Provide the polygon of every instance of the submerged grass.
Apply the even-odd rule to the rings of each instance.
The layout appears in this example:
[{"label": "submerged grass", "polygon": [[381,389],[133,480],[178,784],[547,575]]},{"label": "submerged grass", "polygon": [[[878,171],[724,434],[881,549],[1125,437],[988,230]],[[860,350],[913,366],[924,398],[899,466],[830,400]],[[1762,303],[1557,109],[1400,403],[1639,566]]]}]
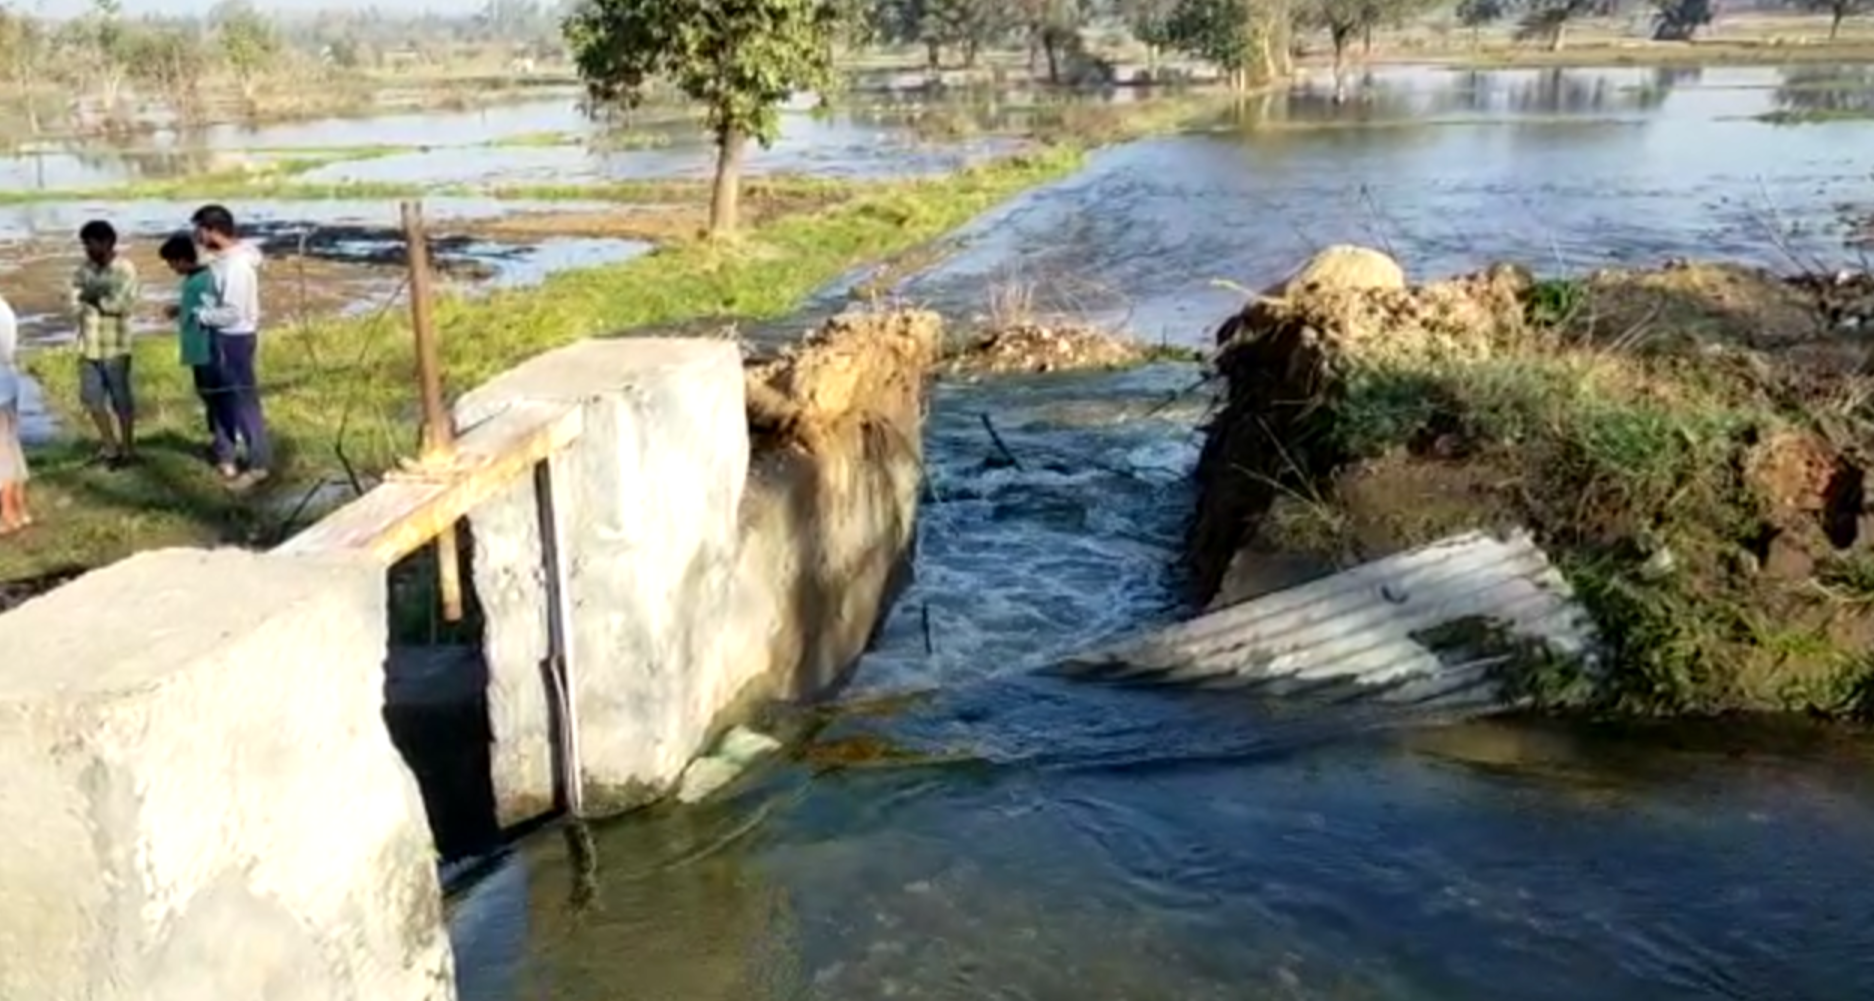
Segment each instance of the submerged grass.
[{"label": "submerged grass", "polygon": [[[83,447],[67,442],[35,454],[34,498],[40,525],[0,546],[0,581],[31,577],[57,568],[97,566],[154,546],[226,542],[271,544],[290,529],[290,512],[319,484],[367,479],[414,449],[416,430],[413,351],[406,315],[401,307],[376,316],[325,320],[267,333],[262,361],[269,415],[287,473],[268,498],[236,498],[220,487],[195,451],[201,435],[199,410],[170,338],[147,338],[136,350],[146,460],[136,468],[113,472],[85,467]],[[629,262],[554,275],[538,288],[497,292],[482,299],[441,299],[435,310],[449,392],[462,391],[541,351],[589,336],[702,320],[764,319],[785,316],[825,283],[863,264],[924,244],[1028,187],[1064,176],[1084,162],[1080,146],[1058,146],[1009,158],[938,178],[882,183],[851,189],[849,197],[813,212],[776,218],[729,245],[683,241]],[[30,364],[69,427],[80,427],[68,410],[75,397],[75,366],[68,355],[48,352]]]},{"label": "submerged grass", "polygon": [[1768,124],[1786,126],[1810,124],[1823,124],[1833,122],[1854,122],[1874,120],[1874,108],[1812,108],[1808,109],[1784,109],[1765,113],[1754,116],[1754,120]]}]

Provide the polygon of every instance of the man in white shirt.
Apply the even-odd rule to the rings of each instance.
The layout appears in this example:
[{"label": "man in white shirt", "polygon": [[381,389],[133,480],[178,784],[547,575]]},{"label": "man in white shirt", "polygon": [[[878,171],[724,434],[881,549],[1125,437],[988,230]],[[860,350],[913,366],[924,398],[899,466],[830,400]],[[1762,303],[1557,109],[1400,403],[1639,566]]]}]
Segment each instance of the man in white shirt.
[{"label": "man in white shirt", "polygon": [[236,487],[247,488],[269,476],[272,457],[256,373],[260,317],[259,268],[262,256],[258,248],[239,238],[232,213],[221,205],[208,205],[197,210],[192,217],[197,242],[213,253],[209,267],[215,283],[212,296],[197,312],[197,320],[210,332],[211,352],[222,378],[222,386],[231,398],[228,411],[237,439],[246,449],[244,470],[229,462],[220,471]]}]

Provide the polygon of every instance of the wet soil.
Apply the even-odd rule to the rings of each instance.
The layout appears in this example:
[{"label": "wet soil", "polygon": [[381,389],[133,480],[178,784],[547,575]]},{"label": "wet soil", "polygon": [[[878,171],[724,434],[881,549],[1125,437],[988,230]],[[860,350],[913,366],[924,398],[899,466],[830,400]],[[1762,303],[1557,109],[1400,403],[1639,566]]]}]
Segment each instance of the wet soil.
[{"label": "wet soil", "polygon": [[[344,238],[336,235],[309,244],[307,253],[278,254],[279,240],[265,241],[270,257],[262,271],[262,295],[272,317],[287,324],[393,301],[405,278],[402,266],[382,259],[340,257],[335,251]],[[19,317],[23,342],[60,342],[72,336],[65,298],[71,275],[83,256],[69,241],[16,241],[4,246],[4,254],[16,263],[13,269],[0,277],[6,295]],[[144,285],[145,307],[137,319],[140,325],[155,330],[167,329],[169,322],[161,313],[162,304],[174,301],[179,281],[157,255],[160,240],[137,240],[125,243],[123,251],[135,265]]]},{"label": "wet soil", "polygon": [[1227,603],[1246,562],[1298,552],[1352,564],[1471,528],[1528,525],[1565,568],[1615,650],[1614,669],[1606,678],[1543,678],[1539,694],[1561,704],[1649,712],[1799,709],[1826,713],[1865,711],[1871,669],[1864,652],[1874,640],[1874,512],[1866,503],[1865,476],[1874,430],[1867,412],[1864,276],[1786,278],[1732,265],[1676,263],[1658,269],[1597,272],[1580,282],[1537,282],[1524,270],[1505,267],[1403,290],[1310,286],[1284,299],[1253,302],[1218,331],[1229,399],[1208,430],[1189,552],[1203,596]]},{"label": "wet soil", "polygon": [[1110,370],[1136,366],[1153,356],[1150,347],[1123,335],[1080,324],[1025,321],[980,332],[964,340],[946,355],[939,369],[947,374],[975,378],[998,375]]}]

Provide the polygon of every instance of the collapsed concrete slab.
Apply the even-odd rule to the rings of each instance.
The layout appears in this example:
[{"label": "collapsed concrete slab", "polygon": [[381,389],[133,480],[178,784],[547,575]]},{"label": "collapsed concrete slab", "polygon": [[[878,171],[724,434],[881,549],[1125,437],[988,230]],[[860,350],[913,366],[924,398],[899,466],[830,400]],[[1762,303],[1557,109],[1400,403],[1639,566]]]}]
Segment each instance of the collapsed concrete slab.
[{"label": "collapsed concrete slab", "polygon": [[153,1001],[236,998],[270,1001],[444,1001],[455,993],[431,844],[415,788],[379,722],[386,635],[384,572],[372,563],[298,559],[234,551],[167,550],[138,555],[0,615],[0,757],[9,767],[0,806],[0,998]]}]

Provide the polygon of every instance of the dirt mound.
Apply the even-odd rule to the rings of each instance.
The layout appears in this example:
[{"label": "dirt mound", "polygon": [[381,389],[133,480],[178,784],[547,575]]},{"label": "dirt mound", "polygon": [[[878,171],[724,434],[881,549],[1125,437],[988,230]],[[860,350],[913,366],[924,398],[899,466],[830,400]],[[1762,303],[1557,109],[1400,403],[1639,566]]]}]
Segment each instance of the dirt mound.
[{"label": "dirt mound", "polygon": [[1541,282],[1509,266],[1409,289],[1309,287],[1284,299],[1261,298],[1222,325],[1218,365],[1228,387],[1197,470],[1201,501],[1187,543],[1199,589],[1226,604],[1245,560],[1299,553],[1345,562],[1370,559],[1459,531],[1509,523],[1528,525],[1568,573],[1614,648],[1607,678],[1543,678],[1541,695],[1557,703],[1656,713],[1768,708],[1838,711],[1867,707],[1874,682],[1874,521],[1866,508],[1865,468],[1874,444],[1856,375],[1864,348],[1845,336],[1833,307],[1854,284],[1830,279],[1825,288],[1725,265],[1679,265],[1654,271],[1600,272],[1580,282]]},{"label": "dirt mound", "polygon": [[1406,287],[1405,271],[1391,256],[1372,249],[1353,245],[1331,245],[1315,254],[1292,274],[1264,291],[1262,295],[1268,298],[1287,298],[1301,293],[1331,289],[1342,290],[1398,290]]},{"label": "dirt mound", "polygon": [[1217,339],[1221,346],[1246,334],[1260,338],[1270,331],[1286,329],[1311,337],[1332,336],[1332,352],[1371,355],[1483,357],[1505,346],[1516,348],[1528,331],[1522,303],[1533,283],[1527,271],[1502,267],[1472,275],[1412,288],[1307,284],[1280,298],[1262,296],[1220,326]]},{"label": "dirt mound", "polygon": [[984,333],[947,355],[941,366],[946,373],[962,375],[1039,374],[1053,372],[1120,369],[1139,364],[1147,358],[1150,352],[1136,341],[1091,327],[1025,322]]},{"label": "dirt mound", "polygon": [[1865,276],[1801,276],[1793,279],[1761,269],[1726,263],[1675,262],[1654,271],[1606,270],[1593,273],[1576,285],[1555,283],[1556,293],[1545,307],[1569,334],[1596,343],[1642,353],[1665,354],[1728,348],[1777,354],[1782,364],[1825,375],[1860,372],[1866,361],[1866,346],[1850,338],[1874,313],[1874,283]]},{"label": "dirt mound", "polygon": [[922,423],[928,375],[937,355],[942,323],[935,312],[907,311],[854,311],[836,317],[777,357],[749,361],[745,372],[752,455],[740,512],[743,546],[736,573],[747,602],[780,601],[775,625],[728,639],[727,646],[769,659],[768,695],[799,699],[824,691],[850,669],[907,579],[907,554],[914,538],[923,460]]},{"label": "dirt mound", "polygon": [[942,319],[937,313],[919,310],[855,311],[835,316],[797,345],[785,349],[778,357],[753,361],[747,369],[747,401],[751,431],[765,441],[812,441],[818,429],[854,417],[882,420],[903,428],[917,428],[921,420],[924,381],[934,364],[942,335]]}]

